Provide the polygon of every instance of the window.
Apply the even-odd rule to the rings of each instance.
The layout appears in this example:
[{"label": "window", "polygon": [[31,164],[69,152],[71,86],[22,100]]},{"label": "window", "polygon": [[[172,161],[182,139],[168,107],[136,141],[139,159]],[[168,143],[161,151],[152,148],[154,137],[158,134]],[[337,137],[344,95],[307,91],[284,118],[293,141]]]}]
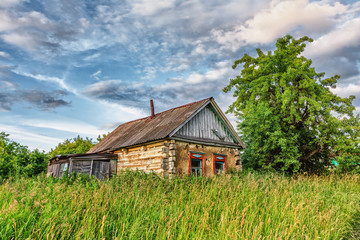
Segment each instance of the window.
[{"label": "window", "polygon": [[190,152],[189,167],[189,172],[191,176],[196,176],[194,177],[202,176],[205,174],[204,155],[203,153]]},{"label": "window", "polygon": [[215,175],[218,174],[225,174],[226,172],[226,160],[227,156],[226,155],[214,154],[213,157],[213,172]]},{"label": "window", "polygon": [[60,165],[59,177],[63,177],[62,176],[64,173],[68,168],[68,163],[64,163]]},{"label": "window", "polygon": [[103,179],[109,177],[110,171],[110,161],[93,161],[92,171],[91,176],[94,176],[99,179]]}]

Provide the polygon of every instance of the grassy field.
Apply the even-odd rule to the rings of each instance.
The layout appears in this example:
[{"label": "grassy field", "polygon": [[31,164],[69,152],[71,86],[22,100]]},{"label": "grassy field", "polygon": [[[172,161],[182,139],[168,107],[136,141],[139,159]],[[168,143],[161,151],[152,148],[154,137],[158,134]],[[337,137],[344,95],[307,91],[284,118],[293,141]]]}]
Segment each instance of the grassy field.
[{"label": "grassy field", "polygon": [[108,181],[87,180],[82,178],[56,180],[42,176],[35,179],[8,180],[0,185],[0,239],[344,239],[360,239],[360,176],[342,176],[331,175],[321,177],[300,175],[290,178],[277,175],[267,175],[247,174],[205,179],[187,179],[161,180],[157,176],[138,173],[124,173]]}]

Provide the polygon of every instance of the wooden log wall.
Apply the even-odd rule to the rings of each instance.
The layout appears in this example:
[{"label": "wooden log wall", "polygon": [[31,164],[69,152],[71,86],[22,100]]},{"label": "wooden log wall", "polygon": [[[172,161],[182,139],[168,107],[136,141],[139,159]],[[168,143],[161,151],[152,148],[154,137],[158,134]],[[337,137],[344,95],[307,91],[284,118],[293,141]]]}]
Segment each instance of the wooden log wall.
[{"label": "wooden log wall", "polygon": [[[119,150],[114,153],[118,155],[117,171],[120,171],[128,169],[131,170],[141,170],[147,173],[152,172],[152,171],[166,177],[168,169],[172,169],[172,160],[169,147],[171,145],[169,141],[164,140],[158,142],[130,148],[124,148]],[[171,161],[168,160],[171,159]]]},{"label": "wooden log wall", "polygon": [[227,169],[234,169],[240,171],[241,167],[240,155],[239,150],[235,148],[221,147],[189,143],[181,141],[169,140],[165,140],[154,143],[147,144],[130,148],[124,148],[115,152],[118,156],[117,167],[117,171],[127,170],[140,170],[148,173],[152,171],[164,177],[172,178],[176,175],[185,175],[189,174],[189,155],[190,151],[204,153],[205,161],[205,176],[213,176],[213,159],[214,153],[216,154],[226,155],[227,159],[226,164]]}]

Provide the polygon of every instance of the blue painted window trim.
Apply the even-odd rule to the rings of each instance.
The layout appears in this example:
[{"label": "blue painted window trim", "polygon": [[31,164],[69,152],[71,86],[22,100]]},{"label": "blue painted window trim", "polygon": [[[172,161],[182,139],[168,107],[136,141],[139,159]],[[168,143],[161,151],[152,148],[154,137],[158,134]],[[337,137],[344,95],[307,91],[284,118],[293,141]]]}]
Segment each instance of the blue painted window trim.
[{"label": "blue painted window trim", "polygon": [[204,153],[202,152],[189,151],[190,153],[195,154],[199,154],[204,155]]},{"label": "blue painted window trim", "polygon": [[227,155],[216,153],[213,152],[213,155],[215,155],[227,157]]}]

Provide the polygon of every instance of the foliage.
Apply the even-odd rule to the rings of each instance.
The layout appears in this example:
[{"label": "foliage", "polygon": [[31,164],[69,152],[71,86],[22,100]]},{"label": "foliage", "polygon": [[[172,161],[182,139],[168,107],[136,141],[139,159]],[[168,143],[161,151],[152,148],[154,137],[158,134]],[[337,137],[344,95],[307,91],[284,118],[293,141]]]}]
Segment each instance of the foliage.
[{"label": "foliage", "polygon": [[63,142],[58,144],[55,148],[56,149],[51,149],[50,154],[51,157],[58,155],[74,154],[85,153],[87,152],[95,145],[91,138],[85,137],[87,138],[83,138],[79,136],[76,137],[72,139],[68,139]]},{"label": "foliage", "polygon": [[228,111],[234,113],[239,119],[238,128],[247,146],[243,155],[244,167],[249,167],[255,169],[276,170],[291,173],[300,171],[320,172],[328,168],[331,164],[332,154],[338,155],[342,152],[347,152],[359,147],[359,116],[354,116],[353,96],[342,98],[331,92],[330,88],[335,88],[339,75],[324,79],[325,73],[317,73],[311,65],[312,61],[301,55],[307,42],[312,42],[311,38],[305,37],[296,40],[289,35],[277,40],[276,45],[277,49],[273,52],[264,53],[257,48],[258,57],[252,57],[246,54],[232,65],[234,69],[243,63],[243,68],[240,75],[230,81],[229,85],[223,89],[226,93],[235,87],[234,96],[236,100],[230,107]]},{"label": "foliage", "polygon": [[357,216],[360,212],[360,176],[354,175],[305,176],[300,175],[289,178],[272,174],[262,175],[250,174],[228,177],[200,178],[189,178],[169,180],[163,180],[154,174],[144,174],[140,172],[124,172],[108,181],[99,181],[95,179],[72,177],[65,179],[46,178],[42,175],[32,179],[25,178],[4,182],[0,187],[0,239],[211,239],[340,239],[356,236],[356,228],[359,224]]},{"label": "foliage", "polygon": [[109,133],[104,134],[98,135],[97,139],[96,139],[98,143],[106,137]]},{"label": "foliage", "polygon": [[44,152],[42,152],[37,149],[31,151],[25,146],[20,145],[20,144],[9,139],[9,135],[4,132],[0,132],[0,181],[4,178],[23,176],[33,176],[38,174],[42,172],[46,169],[47,165],[48,155]]},{"label": "foliage", "polygon": [[336,166],[336,172],[343,173],[351,173],[360,174],[360,156],[359,154],[355,154],[345,153],[336,158],[337,163],[338,161],[338,166]]}]

